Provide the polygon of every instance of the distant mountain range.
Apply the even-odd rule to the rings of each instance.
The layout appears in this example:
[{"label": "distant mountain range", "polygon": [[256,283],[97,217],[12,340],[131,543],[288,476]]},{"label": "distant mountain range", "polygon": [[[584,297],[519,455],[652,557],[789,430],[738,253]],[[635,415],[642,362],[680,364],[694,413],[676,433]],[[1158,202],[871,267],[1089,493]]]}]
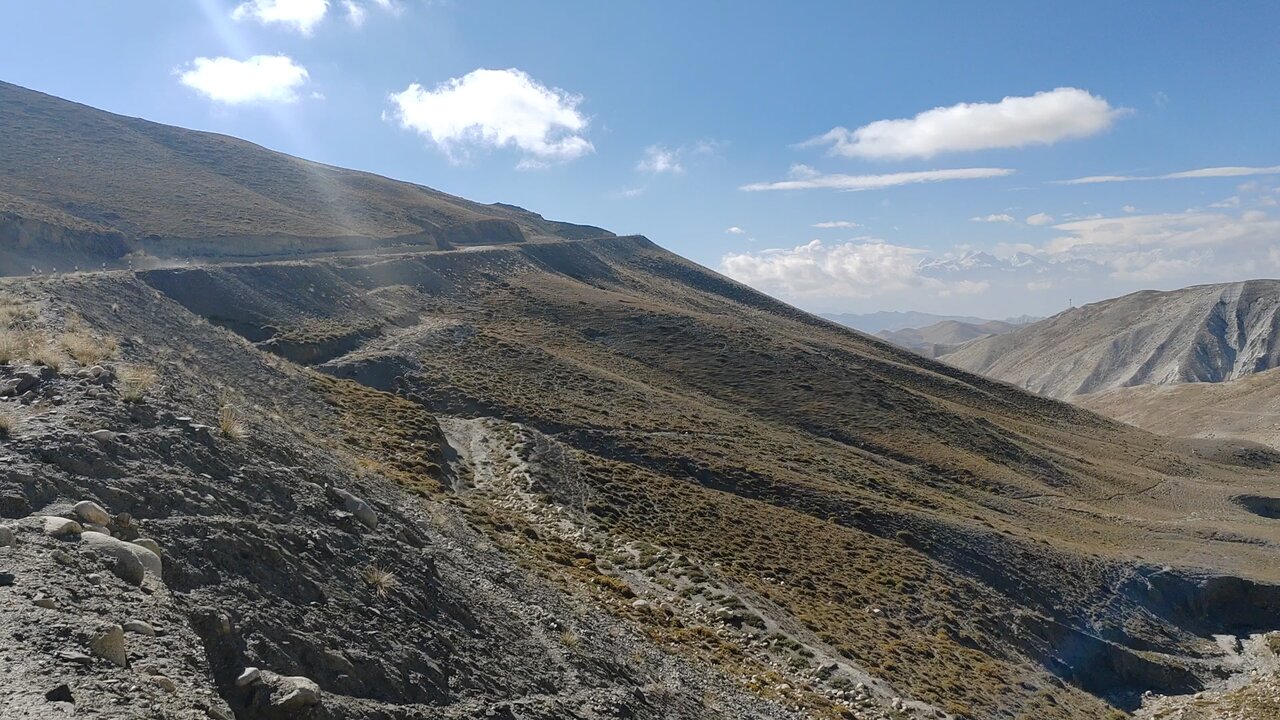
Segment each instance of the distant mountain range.
[{"label": "distant mountain range", "polygon": [[1280,365],[1280,280],[1253,280],[1226,284],[1203,285],[1172,291],[1144,291],[1076,308],[1006,334],[974,341],[942,357],[946,362],[1058,399],[1130,386],[1229,381]]},{"label": "distant mountain range", "polygon": [[[912,311],[881,311],[865,314],[839,313],[821,313],[822,317],[869,334],[876,334],[885,331],[891,332],[910,329],[920,329],[945,322],[951,322],[975,325],[982,325],[997,321],[973,316],[943,315]],[[1024,316],[1007,318],[1001,322],[1013,325],[1021,325],[1040,319],[1036,317]]]}]

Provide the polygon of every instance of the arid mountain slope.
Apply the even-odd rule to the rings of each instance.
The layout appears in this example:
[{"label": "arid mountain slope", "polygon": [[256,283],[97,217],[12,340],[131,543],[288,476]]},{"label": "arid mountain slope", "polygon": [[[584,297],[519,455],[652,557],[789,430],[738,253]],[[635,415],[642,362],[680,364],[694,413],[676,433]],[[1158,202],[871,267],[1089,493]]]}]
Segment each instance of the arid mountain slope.
[{"label": "arid mountain slope", "polygon": [[[1238,494],[1264,494],[1274,456],[1253,446],[1196,446],[1156,436],[935,363],[804,314],[657,248],[641,237],[485,250],[150,271],[141,279],[190,309],[294,361],[410,399],[438,416],[513,422],[552,445],[571,471],[533,481],[543,501],[570,508],[591,536],[574,540],[578,551],[606,557],[632,581],[668,583],[671,612],[689,622],[720,601],[705,587],[728,587],[766,637],[794,626],[805,655],[833,658],[841,672],[874,676],[900,695],[968,717],[1093,717],[1105,714],[1105,701],[1132,707],[1142,691],[1187,692],[1200,686],[1218,654],[1210,634],[1268,629],[1252,607],[1269,607],[1277,575],[1268,559],[1280,530],[1232,499]],[[519,553],[529,543],[502,530],[540,511],[537,502],[485,510],[504,545]],[[617,552],[640,543],[700,567],[691,577]],[[799,660],[776,644],[757,650],[747,634],[744,655],[785,666]]]},{"label": "arid mountain slope", "polygon": [[[1259,636],[1280,626],[1278,453],[1253,444],[1165,438],[917,355],[789,307],[636,237],[553,238],[580,233],[504,207],[476,206],[380,178],[328,168],[339,187],[374,187],[387,204],[339,203],[377,253],[317,240],[356,228],[323,213],[334,186],[309,184],[313,166],[226,139],[120,119],[11,88],[19,130],[48,156],[0,174],[0,190],[47,227],[94,226],[38,237],[11,223],[0,241],[45,257],[99,258],[89,238],[115,238],[133,251],[220,248],[219,228],[238,227],[233,252],[160,267],[4,279],[0,315],[0,517],[0,604],[0,716],[207,717],[219,720],[462,718],[1103,718],[1139,706],[1146,692],[1189,694],[1249,666],[1227,636]],[[436,202],[506,220],[467,225],[464,250],[413,223]],[[219,188],[220,208],[166,191],[150,175],[170,170]],[[214,214],[187,245],[158,229],[204,209]],[[99,189],[46,165],[61,156],[115,179]],[[94,155],[117,134],[163,167]],[[276,204],[316,209],[324,223],[299,229]],[[110,516],[75,510],[88,499]],[[95,527],[65,530],[72,515]]]},{"label": "arid mountain slope", "polygon": [[1228,438],[1255,441],[1280,449],[1280,369],[1273,369],[1225,382],[1135,386],[1073,397],[1071,402],[1094,411],[1156,432],[1183,437]]},{"label": "arid mountain slope", "polygon": [[1018,329],[1020,325],[994,320],[977,323],[947,320],[918,328],[907,328],[895,331],[884,330],[876,333],[876,336],[900,346],[930,357],[953,352],[961,345],[978,339],[1007,333]]},{"label": "arid mountain slope", "polygon": [[512,206],[479,204],[420,186],[295,158],[231,137],[183,129],[112,114],[0,81],[0,274],[28,274],[33,265],[47,273],[52,267],[120,265],[130,253],[139,264],[145,257],[256,256],[407,246],[431,248],[514,242],[542,238],[576,238],[609,235],[599,228],[546,221],[538,215]]},{"label": "arid mountain slope", "polygon": [[1235,283],[1197,286],[1169,292],[1145,291],[1073,309],[1005,335],[976,341],[942,357],[946,362],[1047,396],[1061,398],[1129,386],[1228,381],[1280,365],[1280,280],[1253,280]]}]

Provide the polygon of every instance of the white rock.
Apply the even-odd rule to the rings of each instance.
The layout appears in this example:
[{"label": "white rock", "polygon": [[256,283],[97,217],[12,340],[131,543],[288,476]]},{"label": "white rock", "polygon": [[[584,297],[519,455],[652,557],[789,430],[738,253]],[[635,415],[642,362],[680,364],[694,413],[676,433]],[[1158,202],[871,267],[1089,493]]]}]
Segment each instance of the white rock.
[{"label": "white rock", "polygon": [[81,521],[85,523],[103,526],[107,525],[111,520],[110,516],[104,508],[95,502],[88,500],[82,500],[74,505],[74,512]]},{"label": "white rock", "polygon": [[132,541],[134,544],[149,550],[158,556],[161,556],[161,548],[157,542],[150,538],[139,538]]},{"label": "white rock", "polygon": [[149,573],[157,579],[162,579],[162,562],[159,556],[147,549],[132,543],[126,542],[101,533],[85,532],[80,536],[92,548],[101,554],[112,558],[116,561],[115,572],[119,577],[133,584],[141,584],[145,574]]},{"label": "white rock", "polygon": [[246,687],[254,684],[260,681],[261,677],[261,671],[256,667],[246,667],[236,679],[235,684],[239,687]]},{"label": "white rock", "polygon": [[377,528],[378,522],[378,516],[371,506],[363,499],[343,489],[335,488],[335,492],[342,500],[346,511],[351,513],[363,524],[371,529]]},{"label": "white rock", "polygon": [[155,636],[155,630],[150,624],[144,621],[135,619],[124,622],[123,627],[125,631],[147,636]]},{"label": "white rock", "polygon": [[85,522],[82,527],[84,531],[90,531],[108,535],[112,535],[109,529],[103,525]]},{"label": "white rock", "polygon": [[112,431],[105,429],[99,429],[89,433],[89,436],[100,443],[107,443],[117,438],[118,434]]},{"label": "white rock", "polygon": [[96,634],[90,642],[90,650],[95,654],[106,659],[114,664],[123,667],[127,665],[127,656],[122,626],[112,624],[106,627]]},{"label": "white rock", "polygon": [[43,527],[46,534],[56,537],[68,536],[81,534],[83,530],[82,526],[76,521],[65,518],[54,516],[45,516],[43,519]]}]

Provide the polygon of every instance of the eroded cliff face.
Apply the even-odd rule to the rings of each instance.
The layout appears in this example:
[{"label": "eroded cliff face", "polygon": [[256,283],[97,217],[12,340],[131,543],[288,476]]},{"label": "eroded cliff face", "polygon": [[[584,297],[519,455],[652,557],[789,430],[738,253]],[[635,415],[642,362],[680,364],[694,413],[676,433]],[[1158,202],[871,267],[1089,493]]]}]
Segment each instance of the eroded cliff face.
[{"label": "eroded cliff face", "polygon": [[1220,285],[1207,285],[1166,292],[1146,291],[1073,309],[1005,335],[978,340],[942,357],[947,362],[1051,397],[1064,398],[1129,386],[1230,381],[1280,365],[1280,280],[1255,280]]}]

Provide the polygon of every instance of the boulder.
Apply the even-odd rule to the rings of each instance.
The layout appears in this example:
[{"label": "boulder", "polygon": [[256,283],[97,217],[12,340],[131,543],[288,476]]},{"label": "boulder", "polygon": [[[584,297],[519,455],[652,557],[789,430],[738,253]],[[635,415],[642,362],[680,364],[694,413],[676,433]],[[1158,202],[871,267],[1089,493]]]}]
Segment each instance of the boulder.
[{"label": "boulder", "polygon": [[261,671],[256,667],[246,667],[235,680],[236,687],[246,687],[255,684],[261,680]]},{"label": "boulder", "polygon": [[83,500],[75,504],[73,509],[75,514],[82,523],[104,526],[110,523],[111,517],[102,506],[90,500]]},{"label": "boulder", "polygon": [[159,556],[145,548],[98,532],[85,532],[80,536],[91,548],[100,554],[115,559],[114,573],[128,582],[136,585],[141,583],[146,573],[150,573],[158,579],[162,579],[162,562]]},{"label": "boulder", "polygon": [[365,500],[343,489],[336,488],[332,492],[342,501],[345,510],[357,518],[362,524],[371,529],[377,528],[378,522],[378,515]]},{"label": "boulder", "polygon": [[11,528],[7,526],[0,526],[0,547],[14,546],[16,542],[15,534]]},{"label": "boulder", "polygon": [[133,544],[137,545],[151,551],[157,556],[161,556],[161,549],[159,545],[155,540],[148,538],[139,538],[132,540]]},{"label": "boulder", "polygon": [[301,676],[283,676],[273,673],[262,673],[263,680],[272,688],[270,706],[286,712],[295,712],[304,708],[320,704],[322,694],[318,684],[308,678]]},{"label": "boulder", "polygon": [[44,516],[43,521],[43,529],[46,534],[56,537],[64,537],[78,535],[83,532],[82,526],[76,521],[65,518],[54,516]]},{"label": "boulder", "polygon": [[108,443],[116,439],[118,433],[105,429],[98,429],[89,433],[89,436],[100,443]]},{"label": "boulder", "polygon": [[127,655],[123,630],[120,625],[112,624],[95,633],[90,642],[89,647],[92,653],[109,661],[118,666],[123,667],[127,665]]},{"label": "boulder", "polygon": [[130,632],[146,636],[155,636],[156,634],[154,627],[148,623],[141,620],[133,619],[123,623],[123,628],[126,632]]}]

